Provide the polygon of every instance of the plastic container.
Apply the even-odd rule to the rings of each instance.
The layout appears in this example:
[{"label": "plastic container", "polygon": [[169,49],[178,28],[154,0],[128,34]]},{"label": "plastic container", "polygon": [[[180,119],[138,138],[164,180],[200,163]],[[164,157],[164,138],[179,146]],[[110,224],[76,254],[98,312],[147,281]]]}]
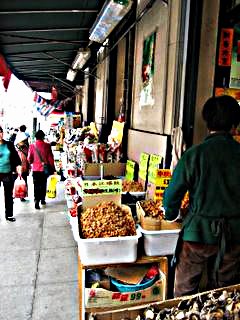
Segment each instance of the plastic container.
[{"label": "plastic container", "polygon": [[137,284],[125,284],[113,278],[111,278],[111,283],[117,288],[119,292],[134,292],[139,290],[143,290],[153,285],[157,278],[157,276],[153,277],[154,278],[149,279],[143,283]]},{"label": "plastic container", "polygon": [[175,251],[176,246],[180,230],[181,229],[169,230],[165,230],[153,231],[145,230],[138,226],[138,230],[142,233],[145,255],[150,256],[173,255]]},{"label": "plastic container", "polygon": [[117,237],[101,238],[96,238],[86,239],[78,238],[78,249],[81,262],[84,265],[99,265],[103,264],[126,263],[131,263],[137,261],[137,252],[138,240],[141,236],[141,232],[137,229],[137,234],[134,236]]}]

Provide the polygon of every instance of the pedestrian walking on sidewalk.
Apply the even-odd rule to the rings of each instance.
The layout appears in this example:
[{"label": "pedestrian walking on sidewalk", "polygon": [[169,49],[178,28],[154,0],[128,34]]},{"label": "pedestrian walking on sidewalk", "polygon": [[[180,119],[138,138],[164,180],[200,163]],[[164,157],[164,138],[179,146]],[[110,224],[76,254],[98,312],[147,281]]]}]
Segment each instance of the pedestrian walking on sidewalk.
[{"label": "pedestrian walking on sidewalk", "polygon": [[29,148],[28,156],[28,160],[32,167],[32,175],[33,177],[34,191],[35,209],[40,209],[40,203],[45,206],[46,202],[45,200],[46,196],[47,182],[48,174],[45,173],[44,168],[44,164],[48,164],[51,169],[52,173],[55,172],[55,168],[53,155],[50,144],[44,141],[45,134],[42,130],[38,130],[35,135],[36,140],[35,143],[31,144]]},{"label": "pedestrian walking on sidewalk", "polygon": [[[203,106],[202,115],[203,119],[206,123],[209,134],[201,144],[193,146],[186,151],[178,162],[168,187],[165,191],[163,203],[167,220],[173,220],[177,218],[183,197],[188,190],[189,194],[189,211],[183,219],[182,229],[176,251],[176,267],[174,291],[174,296],[190,295],[197,293],[200,289],[207,290],[238,284],[240,280],[240,239],[239,235],[240,225],[240,144],[232,136],[240,122],[240,107],[238,103],[232,96],[210,97]],[[202,276],[206,274],[205,287],[200,287]]]},{"label": "pedestrian walking on sidewalk", "polygon": [[[25,132],[26,131],[26,127],[27,126],[24,125],[20,126],[19,131],[17,134],[15,141],[15,147],[21,160],[22,166],[22,171],[21,175],[24,180],[26,184],[26,186],[28,186],[27,182],[27,178],[29,174],[30,166],[30,165],[27,159],[29,147],[29,142],[28,140],[29,136],[30,135]],[[21,198],[21,201],[26,201],[25,198]]]},{"label": "pedestrian walking on sidewalk", "polygon": [[16,220],[13,216],[13,190],[14,182],[13,173],[21,173],[21,160],[12,142],[4,140],[3,137],[3,130],[0,126],[0,183],[3,183],[4,190],[5,206],[5,217],[7,221],[13,222]]}]

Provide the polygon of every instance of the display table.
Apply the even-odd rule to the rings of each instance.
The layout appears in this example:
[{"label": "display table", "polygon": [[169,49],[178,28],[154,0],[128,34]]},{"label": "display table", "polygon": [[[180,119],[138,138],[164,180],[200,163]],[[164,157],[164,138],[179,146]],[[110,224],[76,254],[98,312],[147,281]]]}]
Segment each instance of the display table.
[{"label": "display table", "polygon": [[[91,313],[99,313],[107,311],[123,309],[123,305],[116,306],[102,307],[92,307],[90,308],[86,307],[85,294],[85,269],[103,269],[107,267],[117,268],[120,267],[130,267],[136,264],[148,264],[157,263],[161,271],[165,276],[165,280],[167,284],[168,268],[168,262],[166,257],[161,256],[155,257],[142,256],[137,259],[137,261],[133,263],[115,264],[109,265],[83,265],[79,257],[78,269],[78,273],[79,295],[79,320],[83,320],[87,319],[87,315]],[[137,302],[137,301],[129,305],[132,307],[142,305],[147,303],[144,301]],[[167,292],[167,285],[164,285],[164,295],[166,298]],[[148,303],[152,303],[149,300]]]}]

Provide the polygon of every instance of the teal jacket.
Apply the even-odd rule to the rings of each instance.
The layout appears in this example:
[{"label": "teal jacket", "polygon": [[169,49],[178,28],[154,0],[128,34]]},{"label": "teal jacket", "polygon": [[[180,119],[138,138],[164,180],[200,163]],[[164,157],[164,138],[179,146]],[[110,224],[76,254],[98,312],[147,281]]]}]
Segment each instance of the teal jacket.
[{"label": "teal jacket", "polygon": [[218,244],[223,232],[228,241],[240,244],[240,144],[234,140],[229,133],[221,132],[208,135],[201,144],[191,147],[183,154],[176,167],[169,185],[164,194],[163,204],[167,220],[174,220],[178,215],[181,202],[186,191],[189,191],[190,204],[188,213],[183,222],[183,240],[188,241],[192,241],[204,244]]}]

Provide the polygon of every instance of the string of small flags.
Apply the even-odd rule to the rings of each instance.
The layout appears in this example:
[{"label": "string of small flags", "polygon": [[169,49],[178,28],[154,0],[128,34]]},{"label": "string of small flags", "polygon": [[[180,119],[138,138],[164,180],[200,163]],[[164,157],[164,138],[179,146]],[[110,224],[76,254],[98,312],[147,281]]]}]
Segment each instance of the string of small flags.
[{"label": "string of small flags", "polygon": [[35,106],[38,112],[42,115],[46,117],[50,115],[54,110],[62,110],[62,101],[58,100],[54,101],[46,99],[42,97],[36,92],[35,92],[33,101],[34,99]]}]

